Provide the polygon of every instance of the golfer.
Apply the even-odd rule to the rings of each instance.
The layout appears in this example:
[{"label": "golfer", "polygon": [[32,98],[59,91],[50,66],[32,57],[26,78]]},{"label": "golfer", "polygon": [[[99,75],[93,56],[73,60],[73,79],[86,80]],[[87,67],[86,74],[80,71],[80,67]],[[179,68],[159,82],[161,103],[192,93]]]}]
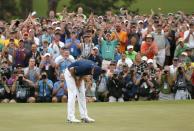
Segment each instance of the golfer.
[{"label": "golfer", "polygon": [[[65,77],[68,91],[68,95],[67,114],[67,122],[74,123],[84,122],[86,123],[95,122],[95,120],[89,117],[88,114],[86,106],[85,87],[84,80],[88,75],[92,75],[93,77],[97,77],[99,76],[101,72],[101,68],[91,61],[87,60],[79,60],[77,61],[76,61],[70,65],[68,67],[65,71]],[[75,118],[75,105],[76,97],[77,97],[79,108],[81,119],[81,121]]]}]

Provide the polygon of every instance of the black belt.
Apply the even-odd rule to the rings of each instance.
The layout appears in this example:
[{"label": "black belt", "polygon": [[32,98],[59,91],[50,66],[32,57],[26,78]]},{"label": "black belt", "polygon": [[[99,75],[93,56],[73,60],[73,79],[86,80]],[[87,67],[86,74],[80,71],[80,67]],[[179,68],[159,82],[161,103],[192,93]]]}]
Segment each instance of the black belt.
[{"label": "black belt", "polygon": [[106,58],[103,60],[112,61],[112,59],[107,58],[106,60]]}]

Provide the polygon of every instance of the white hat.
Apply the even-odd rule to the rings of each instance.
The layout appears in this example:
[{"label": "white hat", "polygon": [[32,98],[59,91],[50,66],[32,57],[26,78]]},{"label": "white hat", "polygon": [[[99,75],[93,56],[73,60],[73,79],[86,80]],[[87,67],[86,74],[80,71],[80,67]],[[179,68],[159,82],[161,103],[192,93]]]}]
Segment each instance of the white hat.
[{"label": "white hat", "polygon": [[103,19],[103,16],[99,16],[98,19]]},{"label": "white hat", "polygon": [[179,38],[178,40],[178,44],[180,42],[184,42],[184,39],[183,38]]},{"label": "white hat", "polygon": [[98,47],[94,46],[93,49],[97,49],[98,51]]},{"label": "white hat", "polygon": [[61,27],[57,27],[56,26],[55,31],[57,30],[61,30]]},{"label": "white hat", "polygon": [[44,57],[49,56],[51,56],[50,53],[46,53],[44,56]]},{"label": "white hat", "polygon": [[133,49],[133,45],[128,45],[127,48],[127,50],[132,49]]},{"label": "white hat", "polygon": [[181,55],[187,56],[189,55],[185,52],[182,52]]},{"label": "white hat", "polygon": [[143,23],[144,23],[143,20],[139,20],[138,23],[138,24]]},{"label": "white hat", "polygon": [[52,22],[52,25],[57,24],[57,22]]},{"label": "white hat", "polygon": [[129,22],[128,20],[124,20],[124,23]]},{"label": "white hat", "polygon": [[147,61],[148,65],[149,63],[153,63],[153,59],[148,59]]},{"label": "white hat", "polygon": [[149,59],[145,56],[142,56],[141,59],[143,61],[147,61]]}]

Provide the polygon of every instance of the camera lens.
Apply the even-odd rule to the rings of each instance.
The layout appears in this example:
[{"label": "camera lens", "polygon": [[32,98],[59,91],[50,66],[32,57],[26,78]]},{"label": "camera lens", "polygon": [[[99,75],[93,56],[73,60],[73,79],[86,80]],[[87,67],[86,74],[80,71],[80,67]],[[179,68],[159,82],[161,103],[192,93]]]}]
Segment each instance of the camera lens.
[{"label": "camera lens", "polygon": [[42,79],[46,79],[46,75],[44,73],[42,76]]}]

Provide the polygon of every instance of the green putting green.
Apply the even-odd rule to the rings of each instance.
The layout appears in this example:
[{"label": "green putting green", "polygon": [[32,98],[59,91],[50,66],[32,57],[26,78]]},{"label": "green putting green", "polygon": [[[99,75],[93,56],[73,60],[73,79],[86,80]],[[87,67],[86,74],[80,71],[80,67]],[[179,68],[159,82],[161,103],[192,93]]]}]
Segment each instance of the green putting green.
[{"label": "green putting green", "polygon": [[[136,102],[114,103],[94,103],[88,104],[89,115],[97,121],[95,123],[85,124],[87,123],[76,124],[66,123],[66,104],[0,104],[0,131],[109,131],[107,130],[114,131],[194,131],[194,101],[162,101],[164,102],[156,101],[150,102]],[[79,114],[77,109],[76,113],[77,117],[79,118]]]}]

